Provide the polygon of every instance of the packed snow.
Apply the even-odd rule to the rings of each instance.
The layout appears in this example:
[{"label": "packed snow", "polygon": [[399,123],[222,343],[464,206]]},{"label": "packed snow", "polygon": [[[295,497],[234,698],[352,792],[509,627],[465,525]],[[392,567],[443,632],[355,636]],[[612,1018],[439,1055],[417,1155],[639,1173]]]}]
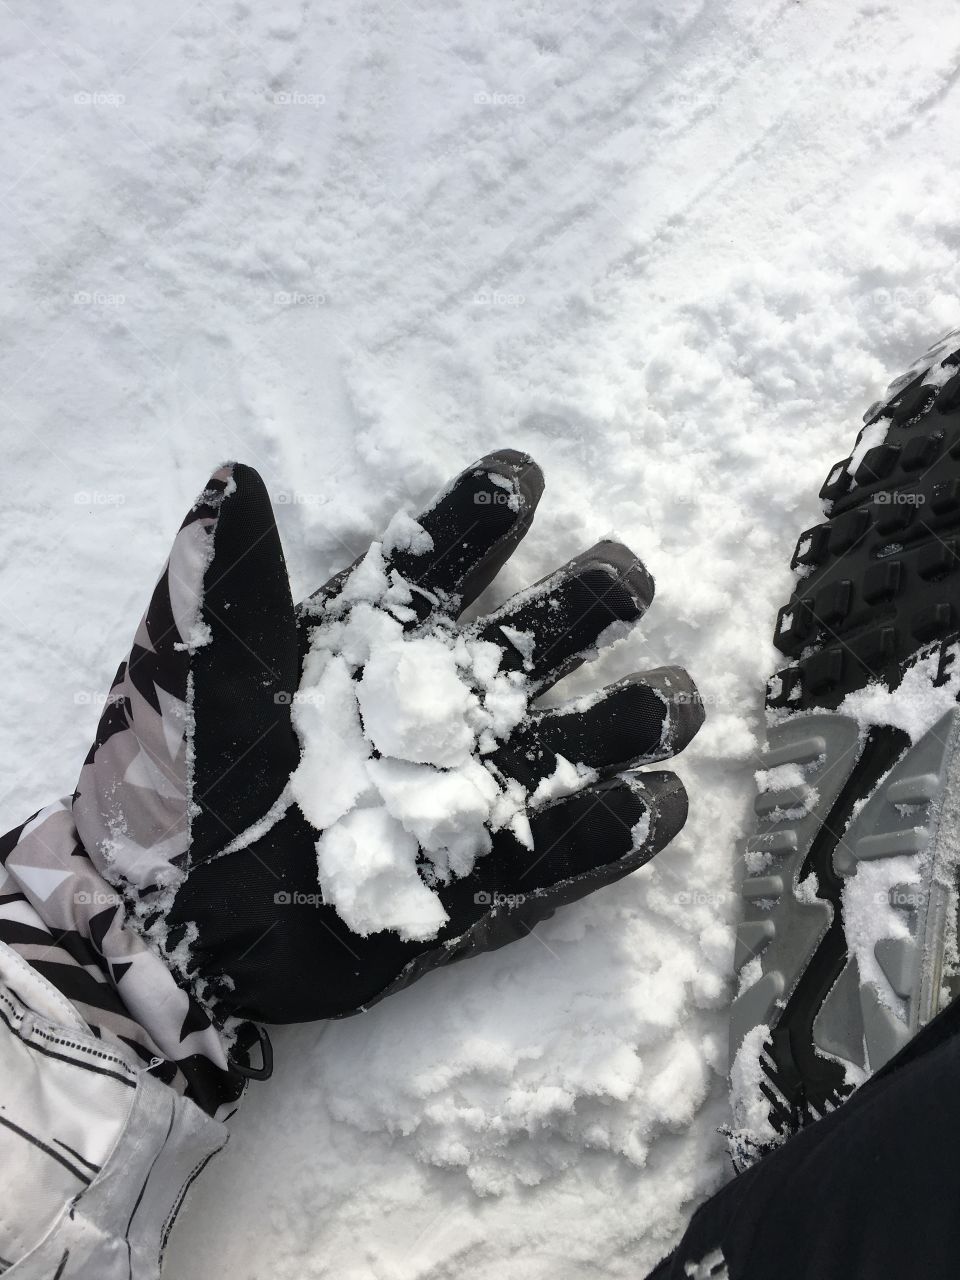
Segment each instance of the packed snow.
[{"label": "packed snow", "polygon": [[[303,758],[291,779],[291,794],[320,835],[317,844],[319,882],[324,899],[359,936],[390,929],[406,940],[434,939],[448,918],[434,886],[471,873],[477,858],[490,851],[493,834],[507,828],[530,850],[534,846],[526,807],[581,788],[597,775],[566,760],[529,795],[487,759],[528,714],[529,686],[522,672],[501,671],[502,647],[458,630],[442,611],[417,627],[411,585],[383,558],[386,547],[397,547],[397,528],[402,526],[405,547],[420,554],[433,548],[429,534],[408,516],[391,521],[384,544],[375,541],[335,595],[318,606],[292,714]],[[524,644],[532,652],[532,636]]]},{"label": "packed snow", "polygon": [[748,0],[608,0],[600,6],[376,0],[306,7],[296,1],[33,6],[3,8],[3,342],[0,351],[6,489],[0,579],[4,677],[4,827],[73,788],[106,692],[181,517],[214,466],[232,456],[258,467],[273,494],[295,588],[302,595],[362,554],[401,506],[420,503],[477,456],[503,446],[527,449],[545,469],[549,489],[531,532],[482,604],[492,606],[612,531],[644,557],[658,588],[644,625],[556,689],[558,699],[658,663],[686,663],[703,693],[709,721],[677,765],[692,798],[685,832],[647,868],[559,914],[524,941],[430,977],[357,1019],[275,1033],[276,1076],[250,1091],[227,1150],[201,1178],[170,1242],[166,1273],[178,1280],[501,1280],[636,1279],[676,1240],[694,1206],[730,1173],[719,1128],[728,1121],[726,1045],[738,844],[748,822],[775,612],[789,595],[788,561],[799,533],[820,520],[817,492],[831,463],[849,455],[862,411],[919,350],[957,322],[957,58],[960,11],[946,0],[903,6]]},{"label": "packed snow", "polygon": [[944,715],[955,708],[960,688],[960,664],[956,660],[949,666],[941,683],[937,684],[939,660],[938,651],[919,658],[907,669],[898,687],[892,691],[873,681],[863,689],[847,695],[837,710],[858,720],[864,732],[872,725],[890,725],[903,730],[915,745]]}]

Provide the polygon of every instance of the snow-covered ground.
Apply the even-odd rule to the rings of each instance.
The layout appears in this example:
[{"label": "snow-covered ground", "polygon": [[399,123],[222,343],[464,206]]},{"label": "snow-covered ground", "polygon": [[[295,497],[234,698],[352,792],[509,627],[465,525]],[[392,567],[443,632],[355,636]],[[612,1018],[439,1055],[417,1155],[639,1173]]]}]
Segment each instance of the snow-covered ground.
[{"label": "snow-covered ground", "polygon": [[533,452],[549,485],[533,531],[490,597],[497,600],[612,531],[644,555],[659,594],[642,632],[566,683],[575,692],[642,666],[684,661],[702,688],[711,719],[678,765],[693,799],[685,834],[648,869],[561,914],[524,943],[428,979],[357,1020],[278,1033],[276,1077],[251,1091],[228,1151],[200,1182],[172,1241],[167,1273],[176,1280],[454,1280],[639,1277],[675,1239],[694,1204],[727,1175],[721,1140],[737,840],[746,820],[774,611],[788,587],[787,560],[799,531],[817,519],[816,489],[881,387],[958,316],[960,8],[946,0],[899,5],[841,0],[607,0],[603,3],[407,0],[146,3],[4,0],[0,6],[3,508],[0,548],[3,826],[73,787],[105,692],[184,510],[217,462],[233,456],[259,467],[274,493],[295,587],[303,592],[354,557],[405,500],[419,501],[476,455],[504,444]]}]

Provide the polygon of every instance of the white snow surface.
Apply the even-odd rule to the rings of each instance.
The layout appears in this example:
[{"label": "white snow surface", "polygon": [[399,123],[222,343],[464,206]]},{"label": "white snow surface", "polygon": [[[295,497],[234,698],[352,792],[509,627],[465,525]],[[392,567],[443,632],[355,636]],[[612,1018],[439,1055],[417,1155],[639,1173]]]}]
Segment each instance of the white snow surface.
[{"label": "white snow surface", "polygon": [[228,1148],[200,1180],[171,1239],[166,1272],[177,1280],[503,1280],[638,1278],[677,1238],[695,1204],[729,1174],[717,1128],[730,1119],[725,1082],[737,838],[746,826],[776,608],[788,597],[788,560],[799,533],[821,518],[816,493],[831,462],[849,455],[862,411],[919,350],[956,323],[960,10],[947,0],[849,6],[832,0],[607,0],[601,5],[414,0],[120,5],[10,3],[4,9],[1,389],[5,500],[0,565],[5,826],[73,788],[106,691],[181,518],[215,464],[234,456],[259,468],[274,496],[295,589],[301,595],[361,554],[405,501],[415,505],[482,452],[505,445],[529,450],[546,470],[549,488],[532,531],[484,602],[495,604],[612,530],[643,555],[658,584],[646,624],[565,683],[573,695],[642,667],[682,660],[700,683],[710,720],[677,765],[692,795],[685,833],[646,869],[557,915],[528,940],[430,977],[358,1019],[276,1032],[276,1077],[251,1089]]}]

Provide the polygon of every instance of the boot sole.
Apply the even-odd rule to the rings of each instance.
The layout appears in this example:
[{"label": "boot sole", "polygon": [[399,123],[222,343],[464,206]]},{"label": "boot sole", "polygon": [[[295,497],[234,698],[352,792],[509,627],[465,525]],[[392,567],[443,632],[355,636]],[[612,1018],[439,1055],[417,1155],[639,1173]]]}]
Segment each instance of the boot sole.
[{"label": "boot sole", "polygon": [[775,644],[790,661],[769,683],[768,739],[756,803],[756,828],[743,849],[742,916],[735,949],[740,991],[732,1007],[730,1042],[735,1110],[734,1157],[741,1164],[834,1107],[892,1056],[950,999],[956,967],[957,866],[960,825],[960,710],[955,706],[960,669],[960,352],[956,333],[937,345],[868,412],[852,455],[833,466],[821,491],[827,519],[801,535],[792,561],[798,578],[791,599],[778,615]]}]

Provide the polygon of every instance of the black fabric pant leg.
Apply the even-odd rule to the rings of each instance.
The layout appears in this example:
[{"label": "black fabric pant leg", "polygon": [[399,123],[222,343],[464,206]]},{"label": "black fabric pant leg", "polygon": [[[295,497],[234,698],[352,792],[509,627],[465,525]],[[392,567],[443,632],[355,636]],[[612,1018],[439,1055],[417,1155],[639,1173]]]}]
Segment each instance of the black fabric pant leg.
[{"label": "black fabric pant leg", "polygon": [[905,1049],[837,1111],[802,1132],[719,1191],[695,1215],[678,1248],[656,1268],[648,1280],[842,1280],[955,1280],[960,1271],[960,1006],[958,1001],[933,1020]]}]

